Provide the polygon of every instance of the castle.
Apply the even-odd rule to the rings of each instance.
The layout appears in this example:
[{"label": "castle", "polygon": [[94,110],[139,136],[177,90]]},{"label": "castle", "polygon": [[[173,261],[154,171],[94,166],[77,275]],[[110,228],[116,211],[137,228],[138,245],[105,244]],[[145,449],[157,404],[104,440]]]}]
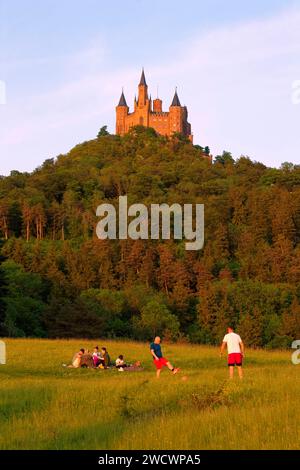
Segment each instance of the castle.
[{"label": "castle", "polygon": [[188,115],[186,106],[181,106],[176,89],[171,105],[168,112],[162,111],[162,100],[157,98],[152,101],[148,96],[148,89],[143,68],[138,89],[138,99],[134,99],[134,111],[130,114],[123,91],[122,92],[118,106],[116,108],[116,134],[123,135],[127,133],[131,127],[138,125],[142,125],[146,127],[151,127],[155,129],[157,133],[161,135],[170,136],[174,133],[180,133],[187,137],[192,143],[193,139],[191,131],[191,124],[187,121]]}]

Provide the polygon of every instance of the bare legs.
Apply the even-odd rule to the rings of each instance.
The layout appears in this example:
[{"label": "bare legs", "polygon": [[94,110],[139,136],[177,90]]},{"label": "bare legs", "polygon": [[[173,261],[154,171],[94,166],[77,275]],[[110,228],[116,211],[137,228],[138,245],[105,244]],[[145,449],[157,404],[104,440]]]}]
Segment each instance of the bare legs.
[{"label": "bare legs", "polygon": [[[234,366],[229,366],[229,378],[232,379],[234,374]],[[241,380],[243,377],[243,371],[241,366],[237,366],[239,377]]]},{"label": "bare legs", "polygon": [[[174,374],[176,374],[179,370],[179,368],[174,368],[172,364],[169,362],[167,362],[166,365],[170,371]],[[161,369],[157,369],[156,373],[156,377],[159,379],[161,371]]]}]

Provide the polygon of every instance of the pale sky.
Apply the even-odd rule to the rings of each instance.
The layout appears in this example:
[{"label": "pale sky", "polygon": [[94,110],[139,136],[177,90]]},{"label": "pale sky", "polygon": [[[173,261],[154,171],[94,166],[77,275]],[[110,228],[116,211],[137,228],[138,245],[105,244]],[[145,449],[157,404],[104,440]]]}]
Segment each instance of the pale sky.
[{"label": "pale sky", "polygon": [[[214,155],[228,149],[236,158],[243,154],[274,168],[286,160],[300,164],[300,100],[293,98],[293,87],[300,84],[300,1],[278,0],[253,0],[247,3],[236,0],[185,0],[104,0],[0,0],[0,174],[6,175],[12,170],[31,171],[45,160],[67,152],[76,144],[94,138],[101,126],[106,125],[111,133],[115,130],[115,108],[123,86],[127,102],[131,109],[143,65],[150,92],[154,98],[158,87],[164,110],[168,110],[176,85],[181,103],[187,105],[195,143],[209,146]],[[3,95],[6,88],[6,101]]]}]

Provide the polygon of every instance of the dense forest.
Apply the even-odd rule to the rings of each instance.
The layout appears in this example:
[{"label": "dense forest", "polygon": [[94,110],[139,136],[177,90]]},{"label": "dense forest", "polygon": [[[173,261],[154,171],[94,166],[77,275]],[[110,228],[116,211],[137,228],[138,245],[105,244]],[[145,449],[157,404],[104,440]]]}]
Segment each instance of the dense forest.
[{"label": "dense forest", "polygon": [[[10,176],[0,178],[0,235],[1,239],[0,280],[0,335],[15,337],[122,337],[148,339],[158,332],[168,339],[215,344],[221,340],[228,321],[235,326],[247,345],[258,347],[290,347],[291,341],[300,338],[300,166],[284,162],[280,169],[269,168],[244,156],[234,160],[229,151],[217,156],[212,163],[204,156],[209,150],[192,144],[179,135],[170,138],[158,137],[152,129],[137,127],[124,137],[107,134],[103,128],[96,139],[78,145],[67,154],[46,161],[32,173],[11,172]],[[117,207],[119,195],[128,195],[128,204],[137,203],[205,203],[205,244],[201,251],[185,251],[185,240],[99,240],[95,233],[97,205],[108,201]]]}]

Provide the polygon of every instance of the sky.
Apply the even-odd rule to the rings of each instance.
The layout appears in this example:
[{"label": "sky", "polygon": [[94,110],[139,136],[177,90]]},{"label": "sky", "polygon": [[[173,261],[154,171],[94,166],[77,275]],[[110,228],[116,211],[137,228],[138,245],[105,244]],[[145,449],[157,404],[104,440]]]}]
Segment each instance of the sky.
[{"label": "sky", "polygon": [[187,105],[195,143],[209,146],[213,156],[228,150],[237,158],[244,154],[271,167],[279,167],[282,162],[300,163],[300,0],[253,0],[249,2],[232,0],[109,0],[0,0],[0,175],[8,175],[11,170],[32,171],[47,159],[69,151],[75,144],[95,138],[100,127],[107,125],[110,132],[115,132],[115,109],[123,86],[127,103],[131,109],[143,66],[151,96],[156,98],[157,90],[165,111],[169,108],[176,85],[181,103]]}]

